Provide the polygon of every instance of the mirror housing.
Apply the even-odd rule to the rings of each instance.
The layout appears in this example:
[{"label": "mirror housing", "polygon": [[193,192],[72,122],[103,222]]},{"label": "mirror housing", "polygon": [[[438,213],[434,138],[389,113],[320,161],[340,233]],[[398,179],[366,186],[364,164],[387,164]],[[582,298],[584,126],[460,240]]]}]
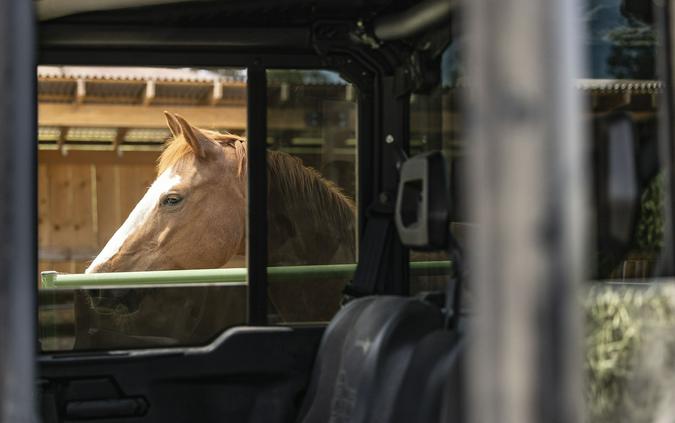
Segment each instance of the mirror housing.
[{"label": "mirror housing", "polygon": [[409,248],[424,250],[437,250],[444,249],[448,246],[450,206],[449,194],[448,167],[445,157],[438,151],[434,151],[417,155],[404,162],[401,167],[396,204],[395,219],[397,230],[402,243]]},{"label": "mirror housing", "polygon": [[640,194],[638,183],[637,167],[635,158],[636,154],[636,140],[634,127],[630,116],[622,114],[611,117],[607,127],[608,135],[607,197],[609,216],[609,232],[613,238],[623,243],[627,243],[631,240],[634,230],[635,219],[639,208]]}]

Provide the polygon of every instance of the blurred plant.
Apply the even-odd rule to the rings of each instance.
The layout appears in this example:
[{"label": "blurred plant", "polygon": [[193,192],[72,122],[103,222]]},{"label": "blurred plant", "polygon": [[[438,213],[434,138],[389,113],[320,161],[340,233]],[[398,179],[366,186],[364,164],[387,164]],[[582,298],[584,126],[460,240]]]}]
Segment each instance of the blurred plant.
[{"label": "blurred plant", "polygon": [[675,286],[668,285],[646,288],[613,288],[606,285],[595,285],[585,299],[586,322],[585,353],[585,363],[587,375],[586,393],[589,422],[595,423],[624,422],[639,423],[653,422],[672,400],[675,387],[672,382],[675,372]]},{"label": "blurred plant", "polygon": [[642,194],[639,214],[639,218],[636,229],[635,239],[636,247],[642,252],[654,254],[662,249],[664,237],[664,211],[665,177],[662,171],[655,177],[650,182]]}]

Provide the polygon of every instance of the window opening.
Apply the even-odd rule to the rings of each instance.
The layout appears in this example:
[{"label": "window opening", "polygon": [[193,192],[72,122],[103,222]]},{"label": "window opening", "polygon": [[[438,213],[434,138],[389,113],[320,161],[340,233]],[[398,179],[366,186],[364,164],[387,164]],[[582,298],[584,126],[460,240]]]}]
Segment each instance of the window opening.
[{"label": "window opening", "polygon": [[[248,287],[247,281],[246,186],[248,167],[247,120],[247,72],[239,69],[151,68],[40,66],[38,70],[39,106],[39,270],[42,274],[39,307],[41,351],[138,348],[204,344],[228,327],[246,323]],[[354,272],[356,244],[356,88],[333,72],[321,70],[268,70],[267,139],[269,236],[268,241],[269,323],[327,322],[338,309],[342,287]],[[171,229],[171,222],[178,222],[195,203],[194,215],[180,232]],[[170,244],[181,248],[153,255],[153,248]],[[106,272],[93,280],[89,272]]]},{"label": "window opening", "polygon": [[225,328],[246,322],[246,141],[246,71],[238,69],[40,66],[38,70],[38,109],[39,271],[56,271],[61,273],[152,271],[176,269],[222,269],[238,273],[234,277],[219,276],[199,283],[171,285],[171,276],[154,273],[148,276],[153,280],[130,285],[125,273],[114,273],[118,279],[91,289],[40,289],[39,297],[40,344],[43,351],[187,345],[205,343]]},{"label": "window opening", "polygon": [[334,72],[322,70],[275,70],[268,70],[268,184],[270,192],[268,208],[268,266],[310,266],[305,273],[300,273],[293,279],[269,279],[269,323],[321,322],[330,320],[339,307],[342,288],[351,279],[356,259],[356,168],[357,164],[356,143],[357,89]]}]

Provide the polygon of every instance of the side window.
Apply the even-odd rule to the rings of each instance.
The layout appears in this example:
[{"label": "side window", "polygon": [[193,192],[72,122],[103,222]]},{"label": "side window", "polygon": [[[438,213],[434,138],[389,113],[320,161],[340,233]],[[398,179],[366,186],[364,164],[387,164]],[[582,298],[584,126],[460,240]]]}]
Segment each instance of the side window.
[{"label": "side window", "polygon": [[[239,69],[192,69],[42,66],[38,67],[39,134],[39,271],[60,271],[60,275],[44,274],[39,299],[40,344],[43,351],[164,346],[204,343],[229,326],[246,323],[246,230],[246,71]],[[181,269],[178,275],[150,272]],[[94,272],[108,274],[107,278],[95,278]]]},{"label": "side window", "polygon": [[351,278],[355,267],[357,242],[356,233],[356,130],[357,96],[356,88],[333,72],[318,70],[269,70],[267,74],[268,84],[268,187],[269,191],[268,214],[269,234],[268,239],[269,323],[319,322],[330,320],[339,307],[342,288]]},{"label": "side window", "polygon": [[[661,87],[656,74],[656,30],[644,12],[650,9],[633,2],[587,0],[585,12],[588,25],[587,49],[590,59],[586,74],[579,80],[578,85],[585,97],[588,113],[590,148],[593,152],[593,173],[594,185],[590,191],[593,196],[595,249],[592,272],[595,279],[630,280],[645,280],[653,275],[663,243],[664,229],[664,177],[658,154],[658,121]],[[631,167],[620,169],[627,181],[632,182],[639,200],[629,219],[623,221],[612,211],[608,196],[608,185],[613,169],[609,159],[621,151],[612,139],[617,136],[617,131],[625,131],[631,127],[632,155]],[[630,122],[622,129],[616,124],[618,119]],[[631,191],[624,181],[621,188],[626,192]]]},{"label": "side window", "polygon": [[[616,0],[588,0],[583,3],[587,26],[586,44],[588,61],[585,73],[579,76],[576,89],[582,91],[587,111],[585,118],[589,136],[589,148],[593,153],[591,168],[593,185],[588,187],[593,205],[591,238],[594,246],[591,260],[593,279],[630,280],[645,280],[654,273],[663,243],[664,227],[664,179],[658,156],[658,108],[661,94],[661,85],[656,76],[656,35],[653,23],[649,22],[649,6],[641,6],[636,2]],[[462,40],[457,38],[446,48],[440,61],[442,78],[437,86],[422,93],[413,94],[410,103],[411,154],[433,150],[443,150],[449,163],[452,192],[452,221],[450,230],[461,243],[472,230],[472,225],[465,220],[464,194],[458,181],[463,169],[467,148],[461,131],[462,119],[458,106],[461,102],[462,72],[459,50]],[[610,213],[608,199],[610,140],[612,124],[618,118],[630,121],[633,157],[629,157],[633,167],[634,189],[640,202],[631,215],[622,221]],[[411,292],[438,288],[426,283],[438,279],[422,276],[415,268],[414,261],[433,259],[429,254],[412,253],[411,258]],[[630,231],[627,241],[618,242],[617,233]]]},{"label": "side window", "polygon": [[[465,219],[462,209],[462,200],[459,190],[458,177],[465,159],[464,142],[460,132],[461,117],[459,110],[462,94],[458,87],[459,73],[459,61],[457,57],[457,47],[453,41],[443,52],[440,61],[441,78],[436,86],[422,93],[412,94],[410,101],[410,155],[437,150],[443,152],[449,165],[448,171],[451,188],[451,223],[449,229],[461,245],[464,243],[471,226]],[[449,275],[448,251],[426,252],[410,251],[410,294],[415,294],[425,291],[445,291]]]},{"label": "side window", "polygon": [[[656,26],[652,20],[652,2],[586,0],[584,4],[588,68],[576,84],[585,98],[589,148],[593,152],[590,167],[593,185],[588,188],[592,208],[589,256],[589,274],[593,280],[586,288],[584,299],[586,395],[587,420],[593,422],[624,421],[654,421],[663,416],[663,406],[672,388],[663,377],[672,374],[673,328],[672,310],[673,306],[672,285],[657,282],[659,256],[664,245],[665,175],[658,152],[659,112],[663,91],[656,72],[657,44]],[[618,195],[634,199],[629,216],[624,205],[612,199]]]},{"label": "side window", "polygon": [[[246,140],[247,100],[246,70],[239,69],[191,69],[40,66],[38,70],[39,120],[39,269],[41,281],[39,300],[40,343],[42,351],[87,350],[206,344],[226,328],[247,323],[247,144]],[[271,324],[328,321],[338,309],[342,287],[354,272],[356,251],[356,89],[331,71],[268,71],[268,214],[269,220],[268,319]]]}]

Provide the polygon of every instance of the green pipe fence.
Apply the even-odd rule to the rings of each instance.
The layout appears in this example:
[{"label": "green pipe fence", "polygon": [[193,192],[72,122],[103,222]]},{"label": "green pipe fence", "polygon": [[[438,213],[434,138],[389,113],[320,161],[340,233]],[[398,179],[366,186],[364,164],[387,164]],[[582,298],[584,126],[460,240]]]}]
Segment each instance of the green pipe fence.
[{"label": "green pipe fence", "polygon": [[[53,271],[46,271],[41,273],[41,284],[43,289],[92,289],[126,287],[147,287],[170,286],[202,284],[217,284],[227,286],[241,286],[246,285],[247,275],[247,268],[225,268],[219,269],[180,270],[131,272],[76,274],[63,274]],[[308,279],[350,278],[356,269],[356,264],[337,264],[335,265],[278,266],[267,268],[268,280],[272,282],[283,281],[288,281],[301,278]],[[427,261],[425,262],[411,262],[410,269],[412,275],[431,276],[444,275],[448,273],[450,268],[450,261]]]}]

